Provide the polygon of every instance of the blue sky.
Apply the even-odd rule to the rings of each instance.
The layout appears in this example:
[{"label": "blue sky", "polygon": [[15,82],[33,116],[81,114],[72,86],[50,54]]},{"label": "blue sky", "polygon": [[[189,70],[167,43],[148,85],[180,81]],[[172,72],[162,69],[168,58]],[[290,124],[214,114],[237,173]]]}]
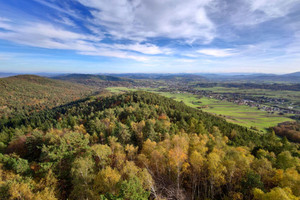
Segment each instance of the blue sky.
[{"label": "blue sky", "polygon": [[300,0],[149,0],[0,0],[0,72],[64,72],[87,73],[133,73],[140,72],[173,73],[184,72],[188,73],[199,72],[209,72],[286,73],[300,71]]}]

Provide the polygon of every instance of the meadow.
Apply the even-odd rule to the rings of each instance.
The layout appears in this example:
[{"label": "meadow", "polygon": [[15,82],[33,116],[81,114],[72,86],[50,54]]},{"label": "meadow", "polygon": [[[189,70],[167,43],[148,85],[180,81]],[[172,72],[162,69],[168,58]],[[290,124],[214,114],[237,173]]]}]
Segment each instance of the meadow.
[{"label": "meadow", "polygon": [[[275,126],[279,123],[287,121],[292,121],[287,115],[283,116],[276,114],[271,114],[265,111],[258,110],[257,108],[251,107],[244,105],[238,105],[230,102],[204,97],[200,98],[195,95],[187,93],[180,93],[160,92],[155,88],[139,88],[113,87],[107,88],[107,90],[113,93],[120,93],[130,91],[142,90],[151,92],[158,93],[163,96],[171,98],[177,101],[182,101],[187,105],[194,108],[199,108],[204,111],[210,113],[224,117],[227,121],[248,127],[255,127],[257,130],[265,132],[267,128]],[[216,90],[220,90],[218,87]]]},{"label": "meadow", "polygon": [[216,93],[236,93],[254,96],[263,96],[272,98],[287,99],[294,103],[295,103],[299,102],[300,96],[300,91],[277,90],[263,89],[248,89],[236,88],[230,87],[232,88],[222,87],[209,87],[205,88],[201,87],[197,87],[194,89],[209,91]]}]

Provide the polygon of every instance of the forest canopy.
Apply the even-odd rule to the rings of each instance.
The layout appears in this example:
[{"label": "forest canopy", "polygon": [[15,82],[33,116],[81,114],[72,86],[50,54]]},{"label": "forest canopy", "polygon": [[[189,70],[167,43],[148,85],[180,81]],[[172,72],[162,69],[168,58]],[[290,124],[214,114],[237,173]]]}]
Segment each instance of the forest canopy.
[{"label": "forest canopy", "polygon": [[299,145],[290,142],[285,138],[278,138],[272,131],[264,134],[227,122],[223,119],[187,106],[180,102],[148,92],[132,92],[124,94],[106,97],[92,97],[55,108],[33,113],[29,115],[21,114],[7,118],[3,117],[0,121],[0,195],[1,199],[131,199],[135,200],[148,199],[271,199],[299,199],[300,193],[300,158]]}]

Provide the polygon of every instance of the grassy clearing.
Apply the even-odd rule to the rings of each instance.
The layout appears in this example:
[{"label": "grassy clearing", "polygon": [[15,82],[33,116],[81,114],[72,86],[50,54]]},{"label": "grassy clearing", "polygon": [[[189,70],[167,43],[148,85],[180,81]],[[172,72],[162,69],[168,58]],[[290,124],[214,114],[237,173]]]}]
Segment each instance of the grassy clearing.
[{"label": "grassy clearing", "polygon": [[202,98],[199,100],[203,103],[200,104],[204,106],[207,106],[207,108],[203,108],[203,111],[205,111],[219,115],[224,115],[228,120],[229,121],[243,125],[249,127],[253,126],[258,128],[259,130],[263,130],[271,126],[275,126],[279,123],[286,121],[291,121],[291,119],[285,116],[281,116],[277,114],[270,114],[264,111],[259,110],[256,108],[243,105],[239,105],[229,102],[206,98]]},{"label": "grassy clearing", "polygon": [[158,92],[157,89],[149,88],[140,88],[136,89],[121,87],[111,87],[106,89],[110,91],[110,92],[115,93],[119,93],[129,91],[141,90],[153,92],[158,93],[166,97],[172,98],[177,101],[183,101],[187,105],[195,108],[202,107],[203,111],[218,115],[225,117],[228,121],[248,127],[257,127],[260,131],[265,131],[265,129],[278,124],[279,123],[287,121],[291,121],[291,119],[285,116],[281,116],[277,114],[270,114],[264,111],[258,110],[258,109],[243,105],[238,105],[230,102],[217,100],[218,99],[213,99],[204,97],[199,99],[196,95],[194,95],[187,93],[178,93]]}]

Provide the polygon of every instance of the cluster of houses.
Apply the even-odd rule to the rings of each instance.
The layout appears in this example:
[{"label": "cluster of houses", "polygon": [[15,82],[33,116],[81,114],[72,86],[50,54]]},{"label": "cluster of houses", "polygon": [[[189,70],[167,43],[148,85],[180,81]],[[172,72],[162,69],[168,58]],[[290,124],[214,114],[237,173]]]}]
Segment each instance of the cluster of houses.
[{"label": "cluster of houses", "polygon": [[193,87],[185,85],[186,86],[181,86],[174,84],[175,87],[168,87],[160,88],[161,92],[184,93],[189,93],[200,96],[222,100],[234,103],[240,105],[246,105],[252,107],[257,107],[257,109],[273,113],[275,112],[283,114],[300,114],[300,110],[295,110],[293,103],[286,99],[277,98],[262,96],[260,95],[256,96],[247,94],[235,93],[216,93],[211,91],[205,90],[194,89]]}]

